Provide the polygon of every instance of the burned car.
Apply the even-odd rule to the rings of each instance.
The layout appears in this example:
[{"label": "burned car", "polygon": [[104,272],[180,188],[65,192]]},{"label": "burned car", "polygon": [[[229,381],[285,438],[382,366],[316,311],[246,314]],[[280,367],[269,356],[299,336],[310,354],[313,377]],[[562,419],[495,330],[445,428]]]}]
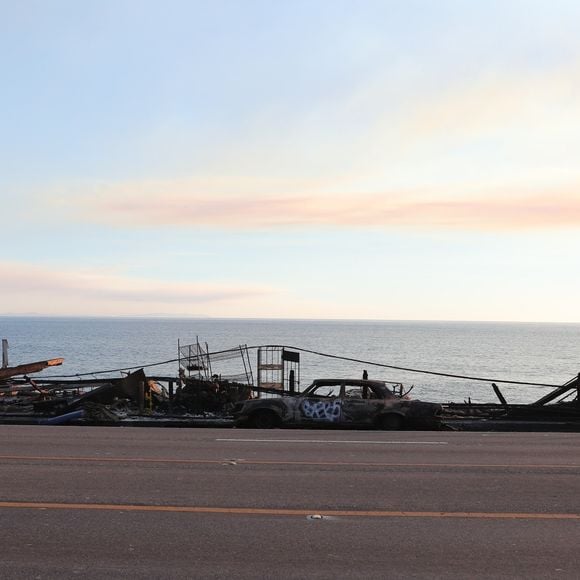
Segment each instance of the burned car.
[{"label": "burned car", "polygon": [[368,427],[388,430],[409,429],[433,429],[439,426],[442,407],[438,404],[413,400],[396,393],[383,381],[347,379],[322,379],[314,381],[304,392],[295,395],[251,400],[239,403],[234,408],[233,413],[237,426],[248,426],[261,429],[288,426],[308,427],[312,426],[335,427]]}]

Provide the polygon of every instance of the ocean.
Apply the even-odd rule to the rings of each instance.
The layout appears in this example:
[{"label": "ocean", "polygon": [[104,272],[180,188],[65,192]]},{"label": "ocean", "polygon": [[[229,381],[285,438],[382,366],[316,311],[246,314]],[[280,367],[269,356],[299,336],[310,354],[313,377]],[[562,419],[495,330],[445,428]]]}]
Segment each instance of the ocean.
[{"label": "ocean", "polygon": [[[252,346],[272,344],[290,346],[377,363],[421,370],[498,380],[526,381],[536,383],[562,384],[580,373],[580,324],[456,322],[270,320],[245,319],[99,318],[0,317],[0,338],[9,339],[9,365],[61,357],[65,359],[63,366],[44,370],[38,377],[64,376],[91,373],[96,377],[122,375],[117,369],[151,364],[176,359],[178,355],[178,344],[207,343],[211,352],[245,345]],[[300,363],[300,385],[303,390],[315,378],[360,378],[366,369],[370,378],[402,382],[406,388],[413,386],[411,397],[440,402],[462,402],[470,398],[473,402],[497,402],[489,381],[458,379],[377,367],[370,364],[344,361],[302,352]],[[519,403],[532,402],[550,390],[544,387],[500,385],[508,402]],[[177,376],[178,362],[172,362],[146,369],[149,375]],[[250,350],[250,362],[256,365],[256,350]],[[213,371],[221,372],[219,365]],[[102,376],[101,371],[111,371]]]}]

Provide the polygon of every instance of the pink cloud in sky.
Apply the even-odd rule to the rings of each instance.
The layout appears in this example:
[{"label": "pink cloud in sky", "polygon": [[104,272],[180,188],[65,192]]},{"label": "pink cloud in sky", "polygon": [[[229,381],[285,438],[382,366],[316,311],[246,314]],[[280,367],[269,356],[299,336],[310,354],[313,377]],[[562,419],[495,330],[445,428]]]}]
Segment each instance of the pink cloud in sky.
[{"label": "pink cloud in sky", "polygon": [[577,193],[565,192],[518,194],[509,191],[503,196],[494,191],[490,196],[440,198],[397,194],[371,195],[305,195],[209,196],[201,194],[163,194],[138,197],[134,195],[109,197],[99,196],[89,203],[88,218],[103,223],[132,227],[169,226],[250,229],[266,229],[284,227],[314,227],[318,226],[432,229],[496,231],[503,230],[580,228],[580,189]]},{"label": "pink cloud in sky", "polygon": [[151,305],[166,306],[178,305],[182,308],[199,305],[244,299],[254,299],[273,294],[273,289],[242,284],[238,285],[179,282],[165,282],[125,277],[101,272],[75,271],[23,263],[0,262],[0,278],[2,282],[0,290],[0,297],[5,304],[22,304],[33,303],[48,306],[54,304],[75,305],[80,307],[84,304],[147,303]]}]

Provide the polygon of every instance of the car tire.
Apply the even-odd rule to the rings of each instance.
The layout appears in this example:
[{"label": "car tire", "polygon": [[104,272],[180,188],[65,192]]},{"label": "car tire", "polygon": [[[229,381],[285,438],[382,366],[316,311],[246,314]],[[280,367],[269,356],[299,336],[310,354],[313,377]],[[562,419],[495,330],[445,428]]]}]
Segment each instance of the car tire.
[{"label": "car tire", "polygon": [[381,416],[379,422],[379,428],[383,430],[402,430],[404,427],[404,419],[401,415],[391,413]]},{"label": "car tire", "polygon": [[278,427],[280,423],[279,417],[272,411],[262,410],[264,411],[258,411],[253,414],[250,419],[250,426],[257,429],[272,429]]}]

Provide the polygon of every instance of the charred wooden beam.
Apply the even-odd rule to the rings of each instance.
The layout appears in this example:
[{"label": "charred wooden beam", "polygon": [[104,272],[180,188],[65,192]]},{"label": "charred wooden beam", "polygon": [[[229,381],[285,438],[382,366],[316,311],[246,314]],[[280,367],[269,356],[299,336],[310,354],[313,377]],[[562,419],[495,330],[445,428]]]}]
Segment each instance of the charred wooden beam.
[{"label": "charred wooden beam", "polygon": [[580,385],[580,374],[560,387],[557,388],[531,404],[539,406],[544,405],[564,395],[568,392],[574,389],[578,389]]},{"label": "charred wooden beam", "polygon": [[64,359],[62,358],[56,358],[42,361],[24,364],[13,367],[0,368],[0,380],[9,378],[20,375],[26,375],[39,372],[48,367],[63,365]]},{"label": "charred wooden beam", "polygon": [[503,406],[507,406],[508,405],[506,400],[498,386],[494,383],[492,383],[492,387],[496,395],[500,401],[500,402]]}]

